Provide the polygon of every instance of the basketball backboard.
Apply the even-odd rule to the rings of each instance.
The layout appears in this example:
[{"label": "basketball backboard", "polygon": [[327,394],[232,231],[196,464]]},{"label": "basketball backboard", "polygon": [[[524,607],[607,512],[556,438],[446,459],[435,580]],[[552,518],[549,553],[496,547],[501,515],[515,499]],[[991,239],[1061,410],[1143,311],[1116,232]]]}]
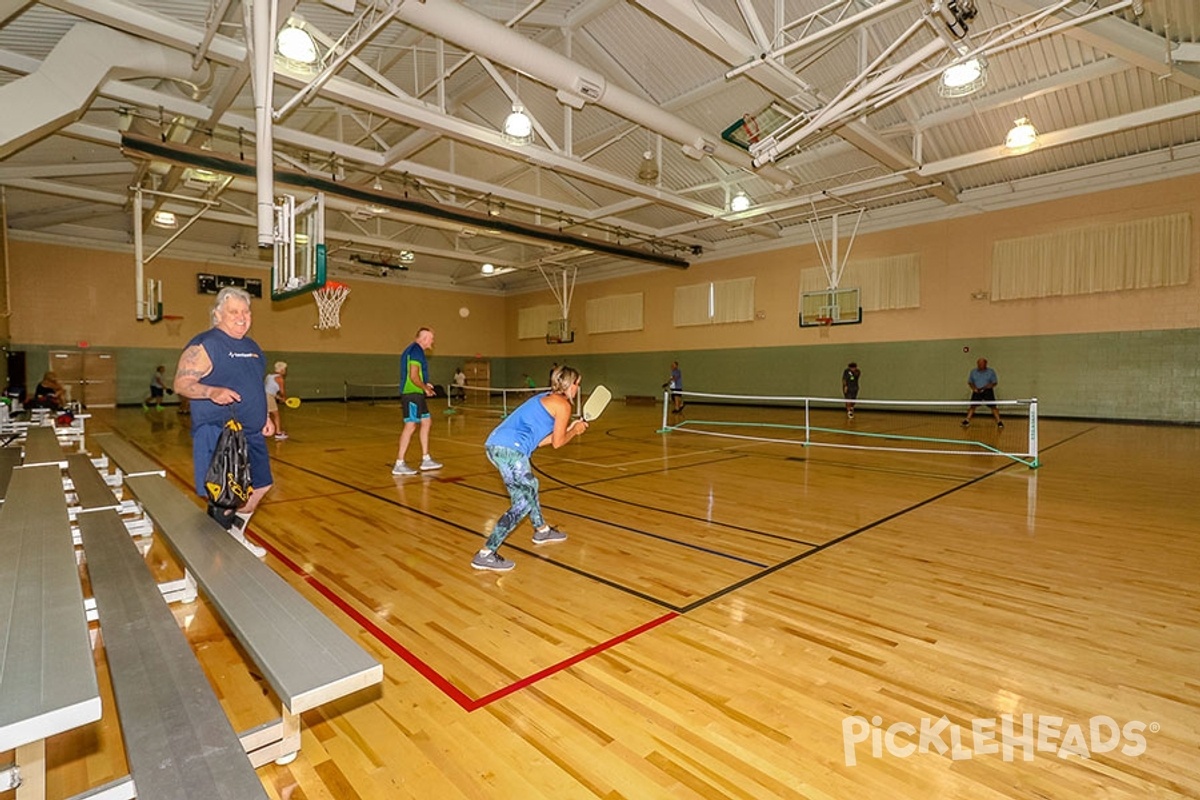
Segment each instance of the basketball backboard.
[{"label": "basketball backboard", "polygon": [[271,299],[280,300],[310,292],[324,285],[326,280],[326,263],[324,193],[319,193],[299,205],[292,195],[281,195],[275,207],[275,241],[271,288]]},{"label": "basketball backboard", "polygon": [[862,312],[859,287],[803,292],[801,296],[799,323],[801,327],[812,327],[822,325],[858,324],[862,322]]}]

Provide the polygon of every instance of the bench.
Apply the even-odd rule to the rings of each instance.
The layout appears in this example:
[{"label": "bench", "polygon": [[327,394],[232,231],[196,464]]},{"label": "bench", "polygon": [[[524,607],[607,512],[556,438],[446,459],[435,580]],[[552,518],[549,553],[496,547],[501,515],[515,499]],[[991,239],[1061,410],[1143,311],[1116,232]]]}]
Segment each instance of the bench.
[{"label": "bench", "polygon": [[108,456],[125,476],[156,475],[165,477],[166,473],[164,468],[117,434],[103,433],[94,436],[93,440]]},{"label": "bench", "polygon": [[282,719],[242,734],[242,741],[255,767],[273,760],[283,764],[295,757],[300,745],[300,713],[382,682],[382,666],[296,590],[223,530],[191,497],[168,482],[161,474],[133,474],[139,461],[127,462],[126,457],[149,460],[119,437],[106,435],[102,446],[126,477],[125,481],[180,562],[190,580],[197,585],[253,662],[282,704]]},{"label": "bench", "polygon": [[89,456],[83,453],[67,455],[67,467],[77,499],[80,512],[86,512],[121,508],[121,503],[112,489],[93,465]]},{"label": "bench", "polygon": [[21,453],[20,448],[14,447],[2,447],[0,450],[0,504],[5,500],[13,469],[21,463]]},{"label": "bench", "polygon": [[32,466],[50,464],[56,465],[61,469],[67,466],[64,453],[53,427],[31,427],[26,431],[25,452],[23,466]]},{"label": "bench", "polygon": [[267,798],[266,792],[180,627],[160,593],[159,588],[116,511],[97,510],[79,517],[88,574],[96,606],[130,772],[138,797],[159,800]]},{"label": "bench", "polygon": [[177,557],[256,665],[284,707],[279,729],[262,730],[249,744],[253,746],[251,756],[256,765],[293,756],[299,747],[299,713],[382,681],[382,666],[293,588],[234,539],[187,496],[160,476],[142,476],[125,479]]},{"label": "bench", "polygon": [[48,737],[100,719],[101,703],[60,469],[57,465],[16,467],[12,472],[7,500],[0,508],[0,631],[5,632],[0,638],[0,753],[16,749],[16,772],[25,764],[21,797],[43,797],[45,789],[45,741]]}]

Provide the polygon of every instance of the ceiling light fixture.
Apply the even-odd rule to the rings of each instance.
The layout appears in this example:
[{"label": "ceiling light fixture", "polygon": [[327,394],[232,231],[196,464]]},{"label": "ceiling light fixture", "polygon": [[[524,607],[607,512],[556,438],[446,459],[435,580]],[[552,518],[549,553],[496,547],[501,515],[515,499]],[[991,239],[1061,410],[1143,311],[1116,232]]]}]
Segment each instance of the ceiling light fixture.
[{"label": "ceiling light fixture", "polygon": [[493,264],[489,263],[484,263],[481,267],[481,273],[486,275],[490,275],[494,273],[496,268]]},{"label": "ceiling light fixture", "polygon": [[751,201],[745,192],[739,191],[731,199],[729,205],[731,211],[735,213],[743,212],[749,209],[751,205]]},{"label": "ceiling light fixture", "polygon": [[[367,211],[374,215],[380,215],[386,213],[388,208],[376,202],[372,202],[365,207]],[[372,189],[377,192],[382,192],[384,188],[380,178],[376,176],[372,185]]]},{"label": "ceiling light fixture", "polygon": [[310,69],[318,62],[318,56],[316,44],[312,36],[306,31],[289,20],[288,24],[281,30],[276,39],[276,54],[294,68]]},{"label": "ceiling light fixture", "polygon": [[1015,120],[1014,126],[1007,134],[1004,146],[1006,150],[1012,154],[1019,154],[1027,152],[1035,148],[1038,143],[1038,132],[1026,117]]},{"label": "ceiling light fixture", "polygon": [[154,213],[152,219],[152,225],[160,228],[169,229],[175,229],[178,225],[178,221],[176,215],[172,212],[164,210],[159,210]]},{"label": "ceiling light fixture", "polygon": [[530,144],[533,140],[533,127],[532,120],[525,112],[523,106],[515,102],[512,107],[512,111],[505,119],[502,130],[504,140],[513,145],[522,146]]},{"label": "ceiling light fixture", "polygon": [[657,180],[659,176],[659,169],[652,151],[646,150],[643,154],[643,158],[637,174],[638,181],[644,184],[654,184]]},{"label": "ceiling light fixture", "polygon": [[942,73],[938,88],[939,95],[946,98],[954,98],[968,96],[980,90],[987,84],[987,66],[986,61],[981,55],[966,60],[951,64]]}]

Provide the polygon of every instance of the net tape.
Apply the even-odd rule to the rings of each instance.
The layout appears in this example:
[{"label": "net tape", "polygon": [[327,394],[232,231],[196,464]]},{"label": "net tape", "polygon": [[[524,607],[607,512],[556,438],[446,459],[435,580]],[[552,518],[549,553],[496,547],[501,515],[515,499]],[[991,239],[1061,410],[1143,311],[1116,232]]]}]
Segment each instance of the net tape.
[{"label": "net tape", "polygon": [[351,290],[349,286],[339,283],[330,282],[312,292],[319,311],[319,317],[318,322],[314,327],[319,330],[325,330],[333,328],[340,328],[340,309]]}]

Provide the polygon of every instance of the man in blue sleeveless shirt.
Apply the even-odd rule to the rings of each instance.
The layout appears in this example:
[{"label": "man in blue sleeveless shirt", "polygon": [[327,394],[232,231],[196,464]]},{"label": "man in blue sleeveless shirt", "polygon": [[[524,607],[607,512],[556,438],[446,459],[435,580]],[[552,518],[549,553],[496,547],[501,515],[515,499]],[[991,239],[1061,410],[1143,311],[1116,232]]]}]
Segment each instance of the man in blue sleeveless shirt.
[{"label": "man in blue sleeveless shirt", "polygon": [[272,488],[273,482],[265,439],[274,434],[274,425],[268,417],[265,395],[265,360],[262,350],[247,334],[251,325],[250,295],[242,288],[224,287],[218,294],[211,312],[213,327],[197,335],[187,344],[177,366],[174,382],[175,392],[191,400],[191,428],[193,440],[194,477],[197,494],[207,498],[204,479],[222,429],[229,419],[236,418],[242,425],[246,436],[253,489],[247,501],[236,513],[209,504],[209,514],[227,529],[233,537],[261,559],[267,551],[244,538],[248,521],[265,494]]}]

